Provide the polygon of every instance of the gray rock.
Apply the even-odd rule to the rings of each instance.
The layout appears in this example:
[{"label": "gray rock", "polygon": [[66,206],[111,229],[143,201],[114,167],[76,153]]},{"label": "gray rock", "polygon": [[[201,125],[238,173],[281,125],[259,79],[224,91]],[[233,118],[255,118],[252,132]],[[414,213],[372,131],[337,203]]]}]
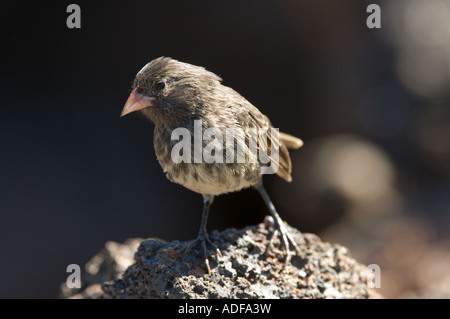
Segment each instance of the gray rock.
[{"label": "gray rock", "polygon": [[[271,249],[266,251],[273,231],[270,216],[263,223],[239,230],[228,229],[221,232],[213,231],[210,235],[211,240],[221,251],[221,257],[211,249],[213,255],[209,258],[212,271],[210,275],[206,274],[199,250],[192,241],[186,242],[167,242],[157,239],[150,239],[142,241],[134,256],[134,262],[123,273],[110,271],[110,281],[101,284],[103,293],[99,292],[98,283],[91,282],[87,287],[97,293],[93,296],[84,290],[72,297],[81,298],[235,298],[360,298],[379,297],[368,286],[371,272],[352,258],[346,248],[339,245],[321,242],[319,238],[312,234],[303,234],[305,243],[300,245],[302,256],[293,256],[291,264],[284,268],[284,256],[280,240],[276,239]],[[300,232],[286,225],[298,242],[301,242]],[[103,252],[104,260],[111,264],[111,256]],[[116,245],[116,247],[126,251],[126,245]],[[101,261],[97,269],[103,268]],[[127,255],[122,252],[119,256]]]}]

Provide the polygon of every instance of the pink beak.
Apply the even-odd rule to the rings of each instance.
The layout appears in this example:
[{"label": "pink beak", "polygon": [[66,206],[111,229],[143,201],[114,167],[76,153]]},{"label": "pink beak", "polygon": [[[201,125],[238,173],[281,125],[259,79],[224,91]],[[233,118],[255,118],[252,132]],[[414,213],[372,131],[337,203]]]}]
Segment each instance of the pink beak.
[{"label": "pink beak", "polygon": [[130,113],[146,108],[151,106],[155,106],[156,100],[154,97],[150,97],[139,93],[138,94],[137,89],[134,89],[128,98],[122,111],[121,116],[122,117]]}]

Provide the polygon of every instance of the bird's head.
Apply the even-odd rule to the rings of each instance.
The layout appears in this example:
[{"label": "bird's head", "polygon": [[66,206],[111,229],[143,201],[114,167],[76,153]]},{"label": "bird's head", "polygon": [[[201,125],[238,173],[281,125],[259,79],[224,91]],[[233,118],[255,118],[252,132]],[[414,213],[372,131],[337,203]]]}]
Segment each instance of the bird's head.
[{"label": "bird's head", "polygon": [[207,103],[209,98],[213,98],[215,88],[220,85],[221,78],[201,67],[185,63],[166,57],[160,57],[148,63],[138,72],[132,86],[132,91],[122,111],[121,117],[136,111],[139,111],[146,117],[156,124],[172,124],[181,123],[187,119],[196,115]]}]

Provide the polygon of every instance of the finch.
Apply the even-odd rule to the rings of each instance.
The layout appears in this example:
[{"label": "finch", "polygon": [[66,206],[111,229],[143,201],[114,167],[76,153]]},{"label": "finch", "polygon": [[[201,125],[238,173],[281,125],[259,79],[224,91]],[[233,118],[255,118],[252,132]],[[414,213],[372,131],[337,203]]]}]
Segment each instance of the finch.
[{"label": "finch", "polygon": [[[280,234],[285,257],[285,266],[291,259],[291,245],[300,255],[300,249],[277,212],[262,184],[264,170],[275,173],[286,181],[291,182],[291,163],[288,148],[295,149],[300,148],[303,144],[302,140],[290,135],[276,131],[268,118],[232,88],[223,85],[220,77],[202,67],[196,66],[167,57],[160,57],[146,64],[137,74],[132,85],[132,91],[122,111],[121,117],[136,111],[154,123],[154,147],[157,158],[168,179],[202,195],[203,199],[203,208],[200,229],[194,245],[199,245],[207,272],[211,273],[208,258],[207,244],[214,246],[208,238],[206,227],[209,210],[215,196],[251,187],[259,191],[274,220],[273,239]],[[198,138],[198,128],[202,129]],[[229,138],[230,132],[236,135]],[[254,134],[261,131],[265,134]],[[183,136],[189,132],[189,137]]]}]

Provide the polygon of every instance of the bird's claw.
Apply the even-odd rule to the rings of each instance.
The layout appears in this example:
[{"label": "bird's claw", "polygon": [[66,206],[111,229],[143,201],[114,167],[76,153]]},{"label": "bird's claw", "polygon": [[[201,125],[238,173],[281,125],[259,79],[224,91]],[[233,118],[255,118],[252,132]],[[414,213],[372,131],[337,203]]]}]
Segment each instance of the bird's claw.
[{"label": "bird's claw", "polygon": [[[292,256],[290,249],[291,245],[293,247],[297,255],[301,257],[302,253],[297,243],[292,236],[283,223],[277,223],[271,216],[267,216],[265,222],[265,223],[270,225],[274,229],[269,243],[267,246],[266,253],[274,247],[274,242],[279,233],[281,236],[281,242],[283,246],[283,251],[285,255],[284,268],[286,269],[291,260]],[[301,243],[304,243],[303,237]]]},{"label": "bird's claw", "polygon": [[222,258],[222,254],[218,247],[210,240],[208,235],[206,233],[204,234],[199,234],[199,235],[195,240],[194,239],[190,245],[189,249],[191,249],[195,248],[200,245],[200,248],[204,262],[206,270],[208,275],[211,275],[212,273],[208,257],[212,255],[208,255],[208,246],[212,247],[215,252],[217,257]]}]

